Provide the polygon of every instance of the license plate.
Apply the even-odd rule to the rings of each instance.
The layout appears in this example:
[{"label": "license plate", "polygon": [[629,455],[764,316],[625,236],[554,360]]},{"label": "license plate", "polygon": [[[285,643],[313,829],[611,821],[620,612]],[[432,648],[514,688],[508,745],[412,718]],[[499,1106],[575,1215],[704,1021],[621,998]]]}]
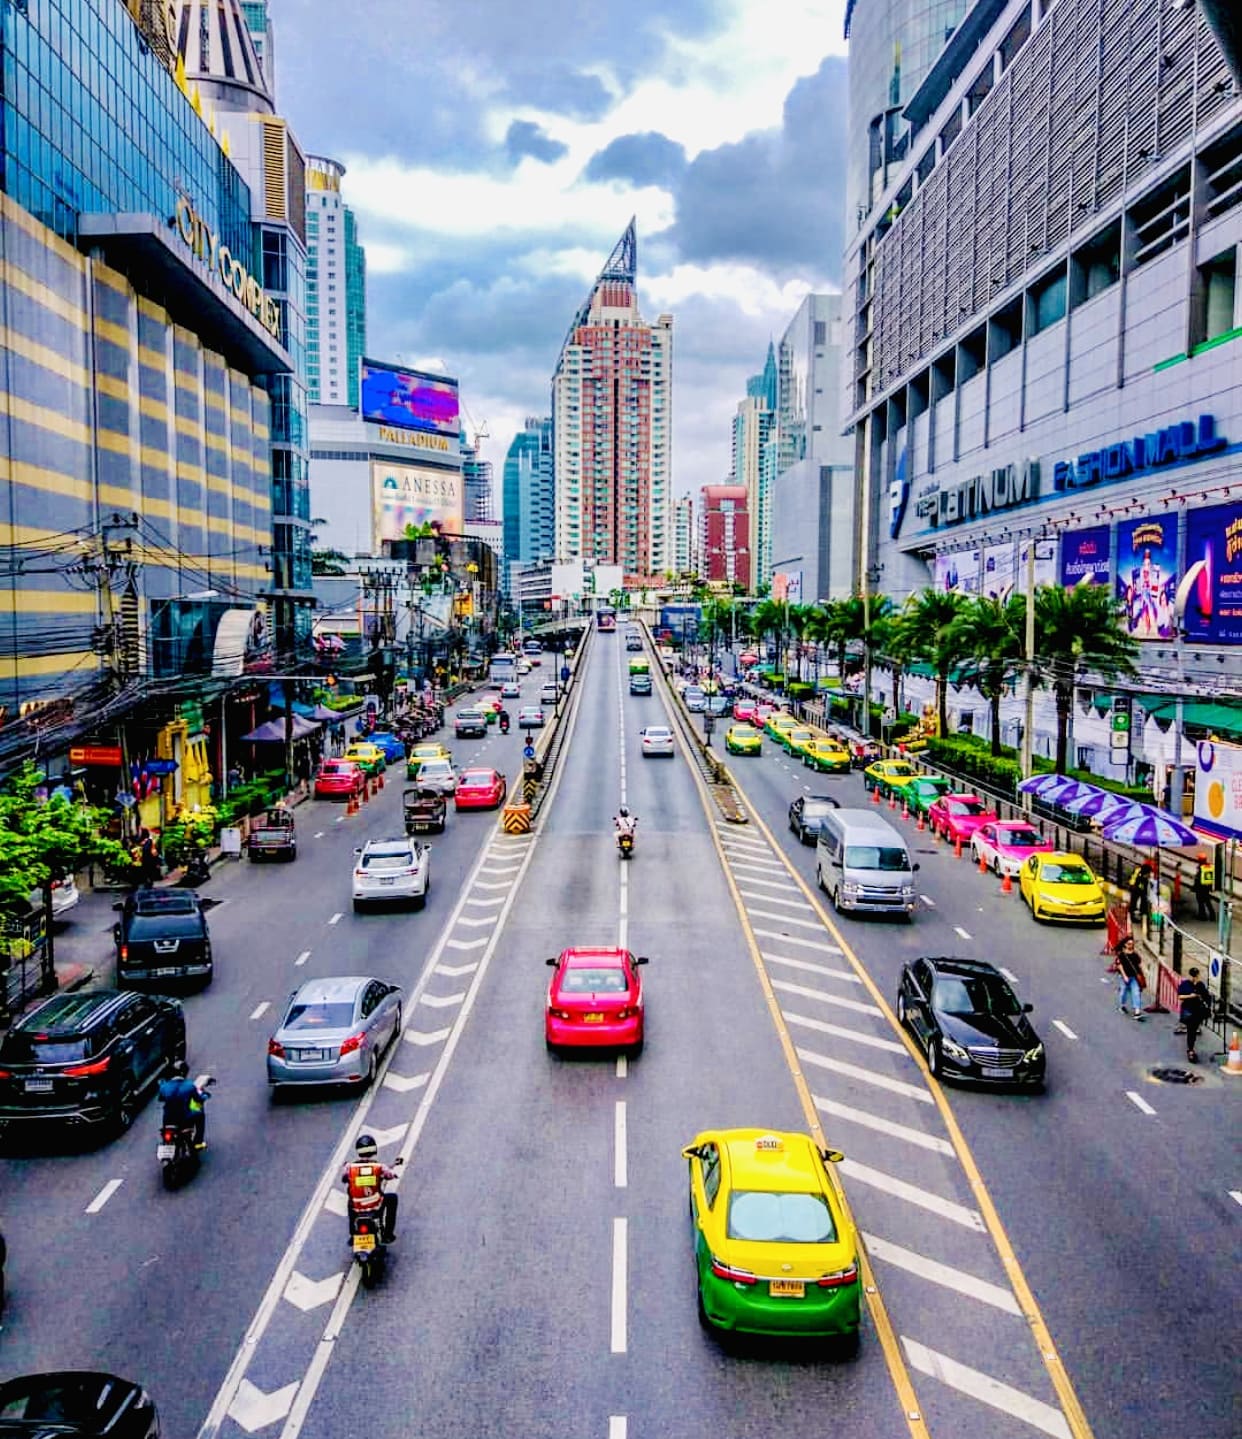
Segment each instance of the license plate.
[{"label": "license plate", "polygon": [[369,1252],[374,1250],[376,1246],[376,1236],[372,1234],[356,1234],[353,1238],[353,1248],[355,1252]]},{"label": "license plate", "polygon": [[1008,1079],[1013,1077],[1015,1072],[1012,1067],[1003,1067],[999,1068],[990,1068],[984,1071],[991,1077]]},{"label": "license plate", "polygon": [[585,1023],[594,1024],[603,1023],[606,1016],[602,1013],[586,1013],[583,1017]]},{"label": "license plate", "polygon": [[389,877],[385,877],[380,880],[381,886],[392,886],[394,883],[394,879]]},{"label": "license plate", "polygon": [[802,1298],[805,1294],[805,1281],[799,1280],[774,1279],[769,1282],[769,1292],[772,1297],[779,1297]]},{"label": "license plate", "polygon": [[151,970],[150,973],[154,976],[167,976],[177,973],[176,967],[159,967]]},{"label": "license plate", "polygon": [[296,1052],[298,1059],[302,1061],[320,1061],[328,1058],[328,1052],[322,1049],[302,1049]]},{"label": "license plate", "polygon": [[157,1160],[161,1162],[174,1159],[176,1154],[176,1149],[175,1145],[167,1144],[160,1144],[157,1148]]},{"label": "license plate", "polygon": [[44,1093],[53,1091],[53,1080],[45,1078],[32,1078],[25,1081],[24,1088],[26,1093]]}]

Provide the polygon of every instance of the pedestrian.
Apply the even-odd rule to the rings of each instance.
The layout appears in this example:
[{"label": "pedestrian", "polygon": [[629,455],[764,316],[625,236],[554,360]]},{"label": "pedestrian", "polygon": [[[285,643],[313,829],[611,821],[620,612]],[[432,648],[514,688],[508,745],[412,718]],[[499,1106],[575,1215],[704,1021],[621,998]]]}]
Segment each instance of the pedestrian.
[{"label": "pedestrian", "polygon": [[1150,912],[1149,870],[1152,864],[1149,860],[1135,865],[1129,877],[1127,886],[1129,891],[1129,913],[1132,921],[1140,920]]},{"label": "pedestrian", "polygon": [[139,862],[141,881],[144,886],[153,886],[160,876],[160,863],[154,840],[148,829],[144,827],[139,832]]},{"label": "pedestrian", "polygon": [[1193,884],[1193,892],[1197,906],[1197,918],[1211,920],[1216,918],[1212,903],[1212,896],[1215,885],[1215,877],[1214,866],[1204,852],[1196,855],[1196,865]]},{"label": "pedestrian", "polygon": [[1177,989],[1179,1004],[1179,1019],[1185,1031],[1187,1046],[1187,1060],[1192,1063],[1197,1063],[1196,1042],[1200,1029],[1210,1014],[1211,1005],[1209,992],[1200,977],[1200,970],[1196,967],[1190,967],[1186,976],[1179,981]]},{"label": "pedestrian", "polygon": [[1144,1020],[1141,1005],[1141,991],[1145,983],[1140,959],[1135,948],[1135,941],[1130,935],[1120,941],[1115,952],[1114,969],[1118,975],[1117,1010],[1124,1014],[1129,1000],[1134,1020]]}]

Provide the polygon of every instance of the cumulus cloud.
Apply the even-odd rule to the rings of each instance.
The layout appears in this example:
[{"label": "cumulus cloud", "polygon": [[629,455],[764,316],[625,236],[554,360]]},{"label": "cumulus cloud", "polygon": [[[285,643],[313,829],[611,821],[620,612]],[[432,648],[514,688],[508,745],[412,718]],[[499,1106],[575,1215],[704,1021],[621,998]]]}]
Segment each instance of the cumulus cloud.
[{"label": "cumulus cloud", "polygon": [[684,173],[687,162],[684,147],[659,132],[649,131],[618,137],[592,157],[583,173],[584,179],[598,182],[619,181],[636,186],[654,185],[668,187]]},{"label": "cumulus cloud", "polygon": [[545,164],[551,164],[568,154],[568,147],[548,134],[540,124],[525,120],[515,120],[509,126],[505,139],[505,151],[514,164],[527,156]]}]

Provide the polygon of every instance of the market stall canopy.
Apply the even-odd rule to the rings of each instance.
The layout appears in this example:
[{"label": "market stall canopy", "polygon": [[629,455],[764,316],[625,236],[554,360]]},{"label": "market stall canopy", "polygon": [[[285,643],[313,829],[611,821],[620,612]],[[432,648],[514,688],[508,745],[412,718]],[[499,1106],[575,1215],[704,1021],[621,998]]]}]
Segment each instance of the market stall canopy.
[{"label": "market stall canopy", "polygon": [[[276,742],[283,743],[286,739],[286,722],[283,717],[268,721],[242,737],[242,742],[253,743]],[[319,724],[306,719],[295,713],[292,717],[292,736],[294,740],[305,738],[319,729]]]}]

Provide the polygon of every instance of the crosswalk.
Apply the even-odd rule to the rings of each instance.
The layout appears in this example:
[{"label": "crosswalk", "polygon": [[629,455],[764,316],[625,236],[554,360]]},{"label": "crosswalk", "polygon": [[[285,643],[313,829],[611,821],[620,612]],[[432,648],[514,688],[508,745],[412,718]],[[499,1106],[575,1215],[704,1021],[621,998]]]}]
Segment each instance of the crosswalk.
[{"label": "crosswalk", "polygon": [[1063,1439],[1077,1439],[1086,1428],[1072,1425],[1066,1413],[1080,1414],[1054,1351],[1036,1341],[1043,1323],[1016,1291],[1015,1262],[996,1220],[985,1219],[980,1179],[964,1143],[876,993],[826,923],[782,855],[763,833],[718,821],[717,839],[741,913],[826,1139],[847,1155],[838,1170],[910,1371],[927,1380],[916,1387],[932,1431],[1022,1436],[1037,1432]]}]

